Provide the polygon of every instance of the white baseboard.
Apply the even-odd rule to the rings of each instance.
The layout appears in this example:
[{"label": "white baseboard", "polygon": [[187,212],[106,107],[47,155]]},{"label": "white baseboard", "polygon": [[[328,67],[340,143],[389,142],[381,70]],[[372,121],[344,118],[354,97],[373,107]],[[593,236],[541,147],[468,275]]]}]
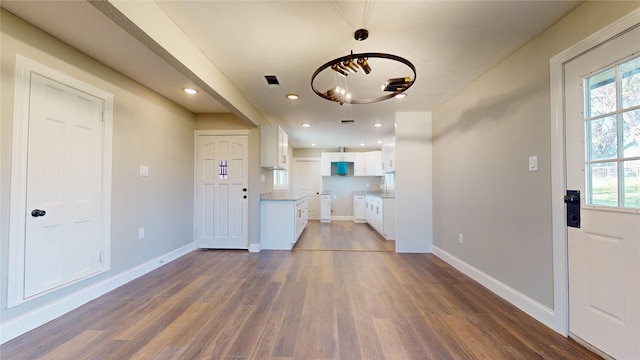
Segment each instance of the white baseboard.
[{"label": "white baseboard", "polygon": [[158,257],[136,267],[100,282],[41,307],[0,324],[0,344],[4,343],[63,315],[131,281],[156,269],[196,249],[195,244],[190,244]]},{"label": "white baseboard", "polygon": [[353,221],[353,216],[331,216],[331,221]]},{"label": "white baseboard", "polygon": [[554,311],[512,288],[452,255],[433,245],[433,254],[490,290],[548,327],[554,329],[555,318],[554,317]]},{"label": "white baseboard", "polygon": [[253,244],[253,243],[249,245],[249,252],[252,253],[259,253],[261,250],[260,244]]}]

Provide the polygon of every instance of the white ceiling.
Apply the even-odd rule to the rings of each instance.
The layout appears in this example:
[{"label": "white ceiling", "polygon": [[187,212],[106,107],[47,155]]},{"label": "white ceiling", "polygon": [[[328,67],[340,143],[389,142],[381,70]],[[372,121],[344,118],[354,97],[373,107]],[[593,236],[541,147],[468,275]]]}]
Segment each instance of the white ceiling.
[{"label": "white ceiling", "polygon": [[[377,140],[388,140],[393,134],[394,113],[400,111],[430,111],[446,100],[579,5],[581,1],[501,1],[223,1],[163,0],[154,2],[182,31],[266,120],[284,126],[292,147],[310,147],[313,142],[320,148],[357,147],[363,142],[367,148],[379,147]],[[86,1],[3,1],[2,7],[104,63],[147,86],[195,113],[233,112],[244,118],[232,101],[217,93],[215,85],[193,97],[185,96],[181,90],[187,86],[201,86],[203,82],[182,70],[172,61],[168,61],[131,34],[131,30]],[[417,70],[416,83],[408,90],[406,99],[393,99],[373,104],[338,104],[315,96],[310,86],[311,75],[319,66],[332,59],[346,55],[351,51],[392,53],[413,62]],[[353,40],[353,31],[363,27],[369,30],[369,38],[361,43]],[[281,85],[277,87],[267,85],[264,75],[277,75]],[[297,93],[301,98],[294,102],[284,98],[287,93]],[[340,124],[345,119],[355,119],[353,126]],[[355,73],[349,80],[354,82],[365,77]],[[380,64],[372,72],[385,72]],[[398,77],[406,75],[390,73],[384,77]],[[371,126],[377,122],[384,124],[380,129]],[[304,122],[312,124],[311,128],[301,128]],[[155,5],[151,0],[140,6]]]}]

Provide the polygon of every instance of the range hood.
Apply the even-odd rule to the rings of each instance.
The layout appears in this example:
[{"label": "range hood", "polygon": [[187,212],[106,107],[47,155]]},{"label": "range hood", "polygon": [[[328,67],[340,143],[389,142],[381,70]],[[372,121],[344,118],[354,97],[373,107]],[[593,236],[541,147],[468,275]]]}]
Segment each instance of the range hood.
[{"label": "range hood", "polygon": [[335,176],[348,176],[349,174],[349,163],[345,161],[335,162],[336,166]]},{"label": "range hood", "polygon": [[331,153],[331,176],[354,176],[354,165],[355,155],[352,153],[345,153],[345,147],[339,147],[339,153]]}]

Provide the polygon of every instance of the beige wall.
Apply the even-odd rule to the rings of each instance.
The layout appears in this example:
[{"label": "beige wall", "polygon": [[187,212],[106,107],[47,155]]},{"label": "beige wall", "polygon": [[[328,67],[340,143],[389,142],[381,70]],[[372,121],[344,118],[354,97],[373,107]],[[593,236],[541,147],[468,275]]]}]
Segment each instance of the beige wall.
[{"label": "beige wall", "polygon": [[[640,3],[636,1],[614,2],[585,2],[585,3],[436,109],[433,113],[434,207],[434,245],[549,308],[553,308],[550,146],[550,117],[549,62],[550,58],[638,7]],[[539,159],[539,172],[528,172],[528,156],[537,155]],[[464,244],[458,242],[458,233],[464,234]]]},{"label": "beige wall", "polygon": [[[0,316],[3,322],[106,279],[134,268],[157,257],[189,244],[193,241],[193,145],[194,115],[188,111],[43,32],[3,10],[1,14],[1,61],[0,164],[1,179],[0,194],[0,233],[1,273]],[[16,52],[17,53],[114,95],[111,236],[111,271],[6,311],[7,260],[12,138],[14,77]],[[145,178],[139,176],[139,165],[149,165],[150,176]],[[138,227],[145,227],[145,239],[138,239]]]}]

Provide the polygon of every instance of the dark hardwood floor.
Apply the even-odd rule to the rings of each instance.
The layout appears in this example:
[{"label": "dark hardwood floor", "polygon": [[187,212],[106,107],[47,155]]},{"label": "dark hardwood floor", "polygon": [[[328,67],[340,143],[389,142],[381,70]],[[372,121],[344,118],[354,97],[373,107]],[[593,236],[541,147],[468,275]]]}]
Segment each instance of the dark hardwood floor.
[{"label": "dark hardwood floor", "polygon": [[[186,255],[0,347],[1,359],[337,359],[600,359],[583,347],[547,328],[431,254],[398,254],[385,250],[388,244],[365,224],[338,222],[327,224],[311,222],[293,251],[264,251],[254,254],[243,251],[198,250]],[[310,251],[328,242],[340,251]],[[353,234],[353,244],[344,245],[349,234]],[[341,236],[342,240],[333,242],[332,238]]]}]

